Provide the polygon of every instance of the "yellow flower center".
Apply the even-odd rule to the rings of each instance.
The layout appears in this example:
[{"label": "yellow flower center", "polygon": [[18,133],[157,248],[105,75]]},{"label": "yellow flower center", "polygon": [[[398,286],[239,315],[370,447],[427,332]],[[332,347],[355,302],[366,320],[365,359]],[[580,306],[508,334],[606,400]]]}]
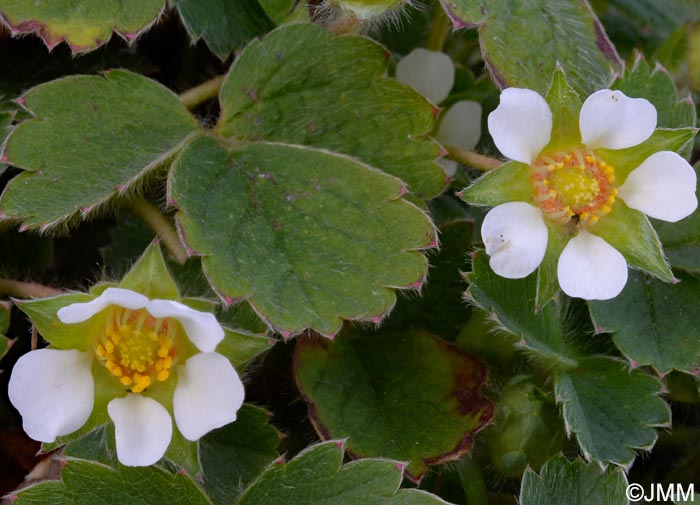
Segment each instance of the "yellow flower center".
[{"label": "yellow flower center", "polygon": [[133,311],[119,307],[113,307],[104,332],[100,337],[95,351],[101,362],[113,376],[118,377],[122,384],[134,393],[141,393],[156,381],[164,381],[168,379],[177,351],[175,344],[176,333],[178,330],[173,322],[166,319],[156,319],[144,309]]},{"label": "yellow flower center", "polygon": [[530,178],[533,190],[533,202],[541,208],[548,219],[567,224],[573,217],[582,225],[593,224],[601,217],[610,212],[618,192],[614,185],[615,177],[613,168],[595,155],[592,151],[580,150],[562,151],[541,156],[530,166]]}]

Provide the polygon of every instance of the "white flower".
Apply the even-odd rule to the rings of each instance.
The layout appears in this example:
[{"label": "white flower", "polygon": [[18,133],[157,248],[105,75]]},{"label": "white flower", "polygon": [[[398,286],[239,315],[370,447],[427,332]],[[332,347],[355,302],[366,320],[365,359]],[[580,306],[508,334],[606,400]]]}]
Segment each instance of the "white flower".
[{"label": "white flower", "polygon": [[93,410],[96,394],[106,394],[94,389],[98,372],[117,393],[107,406],[108,414],[115,426],[117,457],[126,466],[144,466],[156,463],[166,453],[172,434],[171,408],[178,429],[187,440],[195,441],[210,431],[234,421],[244,398],[243,386],[231,362],[214,350],[224,337],[224,331],[211,313],[199,312],[172,300],[153,300],[133,291],[120,288],[108,288],[98,297],[88,303],[74,303],[58,310],[58,320],[67,325],[83,323],[95,333],[87,336],[89,350],[40,349],[22,356],[14,367],[8,388],[10,400],[22,415],[24,429],[31,438],[44,442],[53,442],[59,436],[70,434],[85,424]]},{"label": "white flower", "polygon": [[608,299],[619,295],[627,280],[627,264],[622,254],[588,228],[609,213],[618,197],[628,206],[654,218],[675,222],[689,215],[697,208],[696,175],[692,167],[678,154],[668,151],[658,152],[650,156],[627,176],[622,185],[617,185],[614,168],[601,159],[597,149],[624,149],[638,145],[650,137],[656,128],[657,114],[653,105],[644,99],[629,98],[619,91],[601,90],[588,97],[581,109],[579,119],[581,143],[562,150],[542,152],[550,144],[553,120],[549,105],[538,93],[527,89],[509,88],[502,92],[499,106],[488,117],[489,130],[498,149],[509,158],[530,166],[530,180],[533,187],[532,203],[515,202],[498,205],[487,214],[482,227],[482,236],[493,270],[501,276],[514,279],[526,277],[538,267],[544,257],[548,242],[547,222],[565,224],[576,218],[575,235],[568,242],[559,259],[557,271],[561,289],[570,296],[591,299]]},{"label": "white flower", "polygon": [[[411,87],[421,94],[433,104],[439,104],[448,96],[454,84],[455,78],[455,67],[450,57],[443,53],[419,48],[414,50],[399,61],[396,71],[396,78],[402,83]],[[481,136],[481,125],[482,109],[480,103],[470,100],[462,100],[455,103],[445,111],[442,115],[436,138],[443,145],[452,146],[471,151],[477,144]],[[441,158],[440,163],[448,176],[453,176],[458,165],[455,161]]]}]

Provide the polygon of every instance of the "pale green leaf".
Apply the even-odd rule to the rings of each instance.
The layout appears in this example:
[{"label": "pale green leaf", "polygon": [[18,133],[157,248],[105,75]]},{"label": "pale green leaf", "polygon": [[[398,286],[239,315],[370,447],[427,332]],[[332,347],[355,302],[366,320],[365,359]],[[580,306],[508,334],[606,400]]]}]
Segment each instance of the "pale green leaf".
[{"label": "pale green leaf", "polygon": [[312,24],[291,24],[273,31],[263,41],[253,40],[237,58],[220,92],[222,112],[216,129],[222,136],[254,141],[265,140],[319,147],[356,157],[368,164],[402,179],[417,196],[424,198],[436,196],[445,185],[444,173],[436,161],[439,154],[438,146],[426,136],[434,127],[434,112],[432,106],[415,91],[385,76],[388,55],[384,48],[367,38],[355,36],[334,37],[322,28]]},{"label": "pale green leaf", "polygon": [[241,496],[236,505],[278,505],[284,503],[299,505],[434,505],[447,503],[438,497],[417,489],[399,489],[402,480],[403,464],[387,459],[363,459],[342,466],[344,447],[342,441],[331,441],[308,447],[288,463],[274,462]]},{"label": "pale green leaf", "polygon": [[30,90],[23,98],[25,107],[34,117],[21,123],[9,137],[5,152],[9,163],[26,170],[8,183],[0,201],[0,212],[7,218],[24,220],[26,227],[52,227],[71,218],[88,214],[123,193],[141,187],[145,178],[176,152],[191,134],[199,129],[198,123],[173,93],[152,80],[127,71],[117,70],[101,76],[73,76],[43,84]]},{"label": "pale green leaf", "polygon": [[150,27],[157,19],[164,7],[164,0],[121,0],[117,2],[110,0],[0,0],[0,12],[7,22],[14,34],[34,33],[41,37],[50,49],[65,39],[74,53],[93,49],[108,41],[114,31],[130,42]]},{"label": "pale green leaf", "polygon": [[177,218],[188,246],[203,257],[202,264],[213,286],[227,303],[245,297],[260,315],[288,336],[309,327],[329,336],[339,330],[343,319],[363,319],[380,318],[394,305],[396,296],[392,288],[419,286],[425,278],[426,260],[420,249],[434,246],[435,230],[425,214],[401,198],[401,182],[350,158],[306,147],[258,142],[231,153],[211,138],[201,138],[189,145],[175,162],[170,181],[171,198],[181,210]]},{"label": "pale green leaf", "polygon": [[621,71],[621,63],[613,45],[586,0],[443,0],[443,4],[455,27],[460,28],[478,24],[483,56],[495,82],[502,88],[513,86],[532,89],[544,95],[557,64],[561,65],[575,90],[585,97],[599,89],[608,87],[612,81],[614,73]]},{"label": "pale green leaf", "polygon": [[421,332],[405,332],[362,335],[341,334],[332,341],[304,338],[297,344],[295,358],[295,375],[303,395],[309,404],[309,415],[321,438],[348,438],[347,449],[357,457],[385,457],[408,462],[406,471],[411,478],[419,480],[427,469],[428,465],[458,459],[471,448],[474,433],[490,421],[493,414],[493,405],[478,392],[486,379],[487,370],[481,361],[442,340]]},{"label": "pale green leaf", "polygon": [[579,459],[571,462],[560,456],[549,461],[541,470],[539,475],[529,469],[523,477],[520,495],[520,505],[591,505],[595,504],[616,505],[629,505],[625,494],[627,482],[624,472],[620,468],[615,468],[608,471],[602,471],[598,465],[588,464]]}]

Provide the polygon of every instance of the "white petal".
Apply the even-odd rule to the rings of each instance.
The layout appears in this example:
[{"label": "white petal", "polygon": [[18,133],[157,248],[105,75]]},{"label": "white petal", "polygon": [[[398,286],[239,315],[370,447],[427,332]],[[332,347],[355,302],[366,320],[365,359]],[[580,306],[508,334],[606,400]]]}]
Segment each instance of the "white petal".
[{"label": "white petal", "polygon": [[184,366],[178,367],[178,383],[174,392],[173,405],[175,420],[179,430],[186,439],[195,441],[210,431],[235,421],[237,412],[243,403],[244,389],[239,377],[229,360],[217,353],[200,353],[188,359]]},{"label": "white petal", "polygon": [[534,91],[528,89],[508,88],[501,93],[499,106],[488,116],[488,127],[495,143],[501,153],[511,159],[529,164],[533,161],[550,141],[552,128],[552,113],[544,98]]},{"label": "white petal", "polygon": [[91,353],[71,350],[40,349],[28,353],[19,358],[14,367],[9,381],[8,392],[10,400],[22,417],[24,430],[32,439],[44,442],[54,442],[57,436],[70,434],[84,425],[93,410],[94,402],[94,381],[91,370],[92,360]]},{"label": "white petal", "polygon": [[638,98],[629,98],[620,91],[600,90],[589,96],[584,103],[580,112],[579,125],[583,144],[590,148],[600,148],[621,149],[637,145],[649,138],[656,128],[657,118],[657,112],[654,106],[646,99]]},{"label": "white petal", "polygon": [[515,279],[526,277],[538,267],[545,255],[548,239],[548,230],[543,218],[541,210],[529,204],[522,202],[511,202],[494,207],[484,219],[481,230],[482,239],[487,253],[490,257],[490,265],[496,274],[506,278]]},{"label": "white petal", "polygon": [[422,48],[417,48],[400,60],[397,65],[396,72],[396,80],[411,87],[421,94],[434,104],[438,104],[446,98],[453,87],[455,70],[454,65],[450,57],[441,52],[430,51]]},{"label": "white petal", "polygon": [[698,203],[696,193],[697,179],[695,171],[685,159],[672,151],[662,151],[652,155],[644,161],[641,165],[631,172],[619,190],[619,195],[629,207],[636,209],[654,218],[671,222],[675,222],[686,217],[696,210]]},{"label": "white petal", "polygon": [[558,266],[558,277],[561,288],[567,295],[588,300],[606,300],[616,297],[622,290],[626,283],[628,275],[627,264],[622,254],[604,240],[582,229],[577,236],[571,239],[565,247],[559,259]]},{"label": "white petal", "polygon": [[196,346],[201,352],[213,352],[224,337],[224,331],[213,314],[206,312],[198,311],[180,303],[170,300],[163,300],[157,299],[149,302],[146,309],[150,314],[157,318],[172,318],[178,320],[182,325],[188,337]]},{"label": "white petal", "polygon": [[172,420],[167,410],[155,400],[138,394],[129,393],[126,397],[111,400],[108,405],[108,413],[115,426],[115,432],[117,456],[120,463],[126,466],[147,466],[158,462],[164,455],[170,443],[172,435]]},{"label": "white petal", "polygon": [[482,109],[479,103],[465,100],[457,102],[446,111],[443,117],[436,137],[439,142],[445,145],[455,146],[464,149],[471,150],[476,146],[481,136],[481,121]]},{"label": "white petal", "polygon": [[58,310],[57,314],[60,321],[66,324],[71,324],[84,322],[111,305],[115,305],[132,310],[144,308],[148,302],[148,298],[141,294],[127,289],[117,288],[107,288],[102,294],[90,302],[84,303],[75,303],[62,308]]}]

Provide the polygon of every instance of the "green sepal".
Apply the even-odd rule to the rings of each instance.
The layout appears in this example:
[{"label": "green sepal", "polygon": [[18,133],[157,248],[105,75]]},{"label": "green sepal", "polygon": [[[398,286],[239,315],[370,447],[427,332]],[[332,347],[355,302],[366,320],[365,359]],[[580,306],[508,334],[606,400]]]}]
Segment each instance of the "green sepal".
[{"label": "green sepal", "polygon": [[216,352],[227,358],[236,369],[241,370],[255,357],[269,350],[274,344],[276,340],[261,335],[242,330],[234,330],[224,327],[225,336],[222,342],[217,345]]},{"label": "green sepal", "polygon": [[570,237],[559,225],[552,223],[545,219],[544,221],[548,229],[548,241],[545,255],[539,267],[537,275],[537,289],[535,303],[535,310],[538,311],[544,306],[555,298],[559,291],[559,287],[557,271],[559,258]]},{"label": "green sepal", "polygon": [[604,239],[622,254],[631,266],[636,267],[653,275],[664,281],[670,282],[674,280],[673,274],[663,254],[661,243],[656,232],[645,215],[638,211],[630,208],[619,198],[615,203],[611,212],[589,228],[590,232]]},{"label": "green sepal", "polygon": [[552,112],[553,125],[550,143],[545,147],[544,151],[556,151],[581,144],[581,135],[579,129],[579,116],[582,105],[579,95],[569,83],[562,68],[557,65],[552,81],[545,98]]},{"label": "green sepal", "polygon": [[123,278],[119,284],[119,288],[128,289],[140,293],[151,299],[179,300],[179,294],[177,286],[168,269],[159,244],[154,241],[149,245],[144,253],[131,268]]},{"label": "green sepal", "polygon": [[532,190],[530,183],[528,165],[515,161],[509,161],[499,167],[488,172],[477,180],[470,186],[461,192],[459,196],[466,202],[475,205],[494,206],[509,202],[518,201],[531,202]]},{"label": "green sepal", "polygon": [[681,152],[686,145],[691,142],[697,132],[697,128],[682,128],[678,129],[658,129],[644,142],[636,146],[620,150],[602,149],[594,150],[598,156],[614,168],[616,179],[614,183],[618,186],[623,184],[629,174],[650,156],[656,152],[663,151]]},{"label": "green sepal", "polygon": [[0,301],[0,359],[4,356],[7,351],[12,343],[12,341],[3,335],[7,332],[10,322],[10,316],[11,306],[9,302]]},{"label": "green sepal", "polygon": [[92,350],[93,346],[94,329],[105,325],[98,314],[83,323],[66,325],[57,318],[57,311],[61,308],[76,303],[84,303],[92,301],[96,296],[91,294],[83,293],[71,293],[47,298],[32,300],[19,300],[14,303],[27,315],[43,338],[55,349],[76,349],[82,351]]}]

